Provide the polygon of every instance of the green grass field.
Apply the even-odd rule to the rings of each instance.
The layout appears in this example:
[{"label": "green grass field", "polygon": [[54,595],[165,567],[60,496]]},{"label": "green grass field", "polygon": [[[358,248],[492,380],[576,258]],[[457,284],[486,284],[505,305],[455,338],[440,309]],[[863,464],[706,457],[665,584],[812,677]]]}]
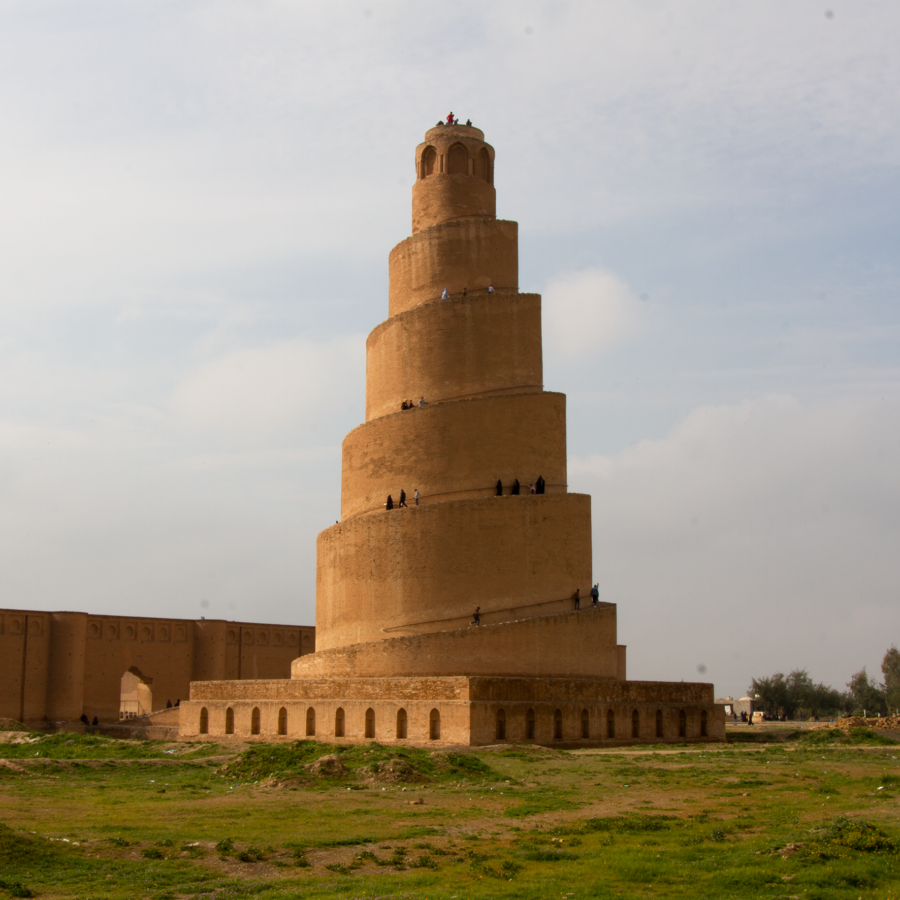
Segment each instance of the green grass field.
[{"label": "green grass field", "polygon": [[127,742],[69,734],[31,737],[28,743],[0,743],[0,898],[293,898],[599,898],[832,898],[900,899],[900,824],[898,820],[900,745],[866,730],[845,736],[816,732],[772,743],[560,751],[518,745],[459,753],[368,745],[336,747],[312,742],[244,747]]}]

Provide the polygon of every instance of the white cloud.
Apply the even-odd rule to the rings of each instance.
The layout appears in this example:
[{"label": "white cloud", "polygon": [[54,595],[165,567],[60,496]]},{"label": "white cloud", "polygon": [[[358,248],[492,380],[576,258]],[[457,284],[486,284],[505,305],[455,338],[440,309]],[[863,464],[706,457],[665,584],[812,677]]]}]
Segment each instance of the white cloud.
[{"label": "white cloud", "polygon": [[627,285],[612,273],[599,268],[590,268],[581,271],[561,275],[549,283],[543,293],[542,312],[545,347],[548,354],[564,360],[587,355],[602,347],[618,342],[639,332],[642,325],[641,301]]},{"label": "white cloud", "polygon": [[702,661],[727,694],[742,690],[753,676],[808,665],[813,676],[840,685],[865,663],[873,670],[900,628],[900,607],[896,593],[900,577],[900,473],[900,405],[897,401],[845,400],[812,407],[786,396],[771,396],[734,405],[697,408],[662,440],[641,442],[614,457],[570,459],[569,487],[593,493],[595,568],[607,599],[620,604],[620,640],[631,644],[631,677],[697,677],[691,666]]},{"label": "white cloud", "polygon": [[302,338],[236,351],[201,365],[178,386],[171,400],[171,408],[182,425],[190,429],[200,429],[240,436],[253,442],[311,426],[334,411],[360,405],[364,387],[364,336],[353,335],[327,341],[314,341]]}]

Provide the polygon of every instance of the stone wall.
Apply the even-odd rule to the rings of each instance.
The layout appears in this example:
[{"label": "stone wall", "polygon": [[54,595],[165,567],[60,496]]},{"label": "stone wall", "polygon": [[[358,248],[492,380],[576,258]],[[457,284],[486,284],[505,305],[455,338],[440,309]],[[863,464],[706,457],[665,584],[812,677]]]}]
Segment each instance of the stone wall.
[{"label": "stone wall", "polygon": [[[190,703],[182,704],[180,736],[181,740],[272,741],[311,738],[331,742],[357,742],[368,739],[388,743],[481,745],[508,742],[526,742],[564,746],[586,746],[725,740],[725,722],[722,707],[713,703],[711,685],[520,678],[362,678],[302,679],[285,682],[194,683]],[[406,722],[405,737],[398,733],[398,723]],[[433,726],[436,716],[440,724],[436,737]]]},{"label": "stone wall", "polygon": [[430,302],[395,316],[378,325],[368,336],[366,363],[366,421],[400,410],[403,401],[423,397],[431,403],[508,391],[541,391],[543,382],[541,338],[541,299],[539,295],[498,292]]},{"label": "stone wall", "polygon": [[319,650],[386,638],[394,628],[421,625],[434,632],[458,627],[460,617],[470,616],[477,605],[484,613],[566,600],[578,587],[584,597],[591,587],[591,548],[590,497],[578,494],[494,497],[438,503],[353,518],[321,532],[317,544],[317,639]]},{"label": "stone wall", "polygon": [[191,685],[191,701],[181,706],[180,740],[294,740],[308,737],[339,743],[343,740],[354,742],[366,737],[367,712],[371,710],[371,739],[387,742],[397,740],[398,713],[403,710],[406,722],[406,740],[412,743],[430,742],[464,744],[470,742],[468,702],[469,684],[466,678],[370,679],[333,678],[283,681],[231,682],[196,682]]},{"label": "stone wall", "polygon": [[[320,651],[292,662],[291,675],[294,679],[333,677],[449,676],[463,672],[467,675],[505,675],[526,674],[537,677],[589,677],[614,679],[618,677],[620,649],[616,644],[616,608],[612,603],[596,607],[491,624],[492,616],[486,616],[482,625],[435,633],[392,637],[385,640]],[[495,617],[521,615],[518,611],[499,613]],[[560,603],[570,609],[571,600]]]},{"label": "stone wall", "polygon": [[489,286],[507,292],[515,292],[518,287],[518,224],[513,221],[489,219],[463,219],[440,224],[415,234],[395,246],[389,255],[389,315],[394,316],[422,304],[439,299],[445,289],[456,298],[464,291],[483,294]]},{"label": "stone wall", "polygon": [[401,488],[406,489],[408,505],[413,506],[413,491],[418,488],[424,502],[494,496],[498,478],[509,495],[514,480],[519,478],[523,492],[528,493],[528,484],[543,476],[549,493],[566,492],[566,456],[565,395],[545,392],[506,395],[443,403],[394,413],[357,427],[343,440],[341,514],[343,520],[362,512],[383,511],[388,493],[397,503]]},{"label": "stone wall", "polygon": [[314,628],[205,620],[160,619],[147,617],[101,616],[77,612],[40,612],[5,609],[0,610],[0,716],[29,722],[78,720],[82,714],[107,722],[119,721],[122,677],[130,670],[148,686],[156,709],[187,698],[192,679],[288,678],[292,659],[315,650]]}]

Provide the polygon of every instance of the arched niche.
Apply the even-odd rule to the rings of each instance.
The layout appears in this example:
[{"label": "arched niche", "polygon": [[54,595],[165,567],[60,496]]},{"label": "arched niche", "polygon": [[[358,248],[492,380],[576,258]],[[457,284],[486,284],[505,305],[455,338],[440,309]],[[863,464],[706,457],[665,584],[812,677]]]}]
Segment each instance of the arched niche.
[{"label": "arched niche", "polygon": [[461,143],[456,143],[450,147],[447,156],[447,173],[453,175],[465,175],[469,174],[468,167],[468,153],[465,147]]},{"label": "arched niche", "polygon": [[424,151],[421,158],[421,172],[420,177],[424,178],[435,174],[437,162],[437,154],[434,148],[429,146]]},{"label": "arched niche", "polygon": [[486,148],[482,148],[479,152],[478,157],[477,173],[478,177],[482,179],[490,185],[492,182],[492,178],[490,154]]}]

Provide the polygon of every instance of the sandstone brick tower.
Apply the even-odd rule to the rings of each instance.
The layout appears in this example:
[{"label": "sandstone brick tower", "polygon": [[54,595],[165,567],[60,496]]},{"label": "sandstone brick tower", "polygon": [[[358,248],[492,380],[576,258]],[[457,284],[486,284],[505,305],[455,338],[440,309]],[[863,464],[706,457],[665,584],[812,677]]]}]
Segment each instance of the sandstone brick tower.
[{"label": "sandstone brick tower", "polygon": [[[317,649],[322,651],[414,633],[441,634],[467,625],[479,605],[484,626],[573,606],[569,599],[577,586],[587,595],[591,584],[590,498],[567,493],[565,396],[543,391],[540,296],[518,292],[517,224],[495,217],[494,152],[476,127],[437,126],[417,149],[411,235],[390,253],[389,318],[371,332],[367,342],[366,422],[348,435],[343,444],[342,522],[322,533],[318,540]],[[508,658],[499,645],[482,662],[495,672],[533,672],[534,661],[517,650]],[[385,511],[388,494],[396,504],[403,489],[410,508]],[[528,484],[545,480],[546,494],[530,495]],[[519,496],[511,495],[516,479],[522,484]],[[412,498],[417,489],[422,498],[417,508]],[[412,399],[413,409],[400,408]]]},{"label": "sandstone brick tower", "polygon": [[[366,350],[366,421],[343,440],[341,521],[318,536],[316,652],[293,661],[291,682],[196,682],[182,712],[182,735],[222,734],[481,743],[500,740],[587,742],[713,738],[724,734],[724,715],[712,703],[712,685],[627,682],[624,647],[617,645],[615,605],[591,606],[591,498],[567,490],[565,395],[543,390],[540,295],[518,291],[518,224],[496,219],[495,153],[478,128],[443,124],[429,130],[416,150],[411,235],[390,251],[387,319],[370,332]],[[576,588],[585,599],[577,610],[572,596]],[[469,624],[480,606],[480,625]],[[402,490],[409,505],[399,508]]]}]

